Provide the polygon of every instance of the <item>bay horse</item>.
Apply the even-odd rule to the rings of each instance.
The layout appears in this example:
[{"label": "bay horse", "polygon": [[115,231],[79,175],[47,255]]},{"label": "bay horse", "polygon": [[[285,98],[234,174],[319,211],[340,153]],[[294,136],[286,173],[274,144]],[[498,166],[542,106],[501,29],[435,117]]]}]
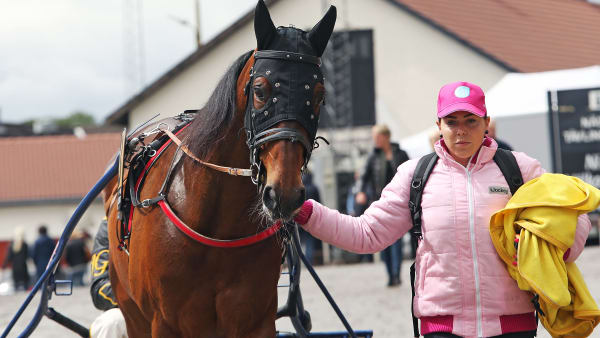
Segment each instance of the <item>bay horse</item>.
[{"label": "bay horse", "polygon": [[123,220],[122,209],[114,203],[114,192],[122,193],[116,178],[104,190],[105,207],[107,211],[110,248],[109,272],[113,291],[124,315],[129,337],[274,337],[277,305],[277,288],[283,251],[282,236],[277,235],[283,221],[291,220],[305,199],[301,175],[314,148],[320,109],[325,93],[319,62],[335,25],[336,9],[332,6],[321,20],[308,32],[290,26],[276,28],[263,1],[259,0],[255,12],[254,24],[257,48],[240,56],[221,79],[207,103],[177,135],[167,130],[159,129],[171,139],[159,149],[147,155],[153,166],[146,171],[142,185],[135,186],[140,203],[133,203],[126,225]]}]

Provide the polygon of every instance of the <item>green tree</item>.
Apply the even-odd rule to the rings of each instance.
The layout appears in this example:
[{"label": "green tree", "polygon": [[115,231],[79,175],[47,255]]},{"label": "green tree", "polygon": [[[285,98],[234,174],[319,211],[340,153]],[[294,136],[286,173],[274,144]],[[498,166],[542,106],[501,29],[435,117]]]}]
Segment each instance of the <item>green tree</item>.
[{"label": "green tree", "polygon": [[54,122],[57,126],[65,128],[73,128],[79,126],[94,126],[96,123],[93,116],[91,114],[81,111],[75,111],[68,116],[64,118],[60,118],[54,119]]}]

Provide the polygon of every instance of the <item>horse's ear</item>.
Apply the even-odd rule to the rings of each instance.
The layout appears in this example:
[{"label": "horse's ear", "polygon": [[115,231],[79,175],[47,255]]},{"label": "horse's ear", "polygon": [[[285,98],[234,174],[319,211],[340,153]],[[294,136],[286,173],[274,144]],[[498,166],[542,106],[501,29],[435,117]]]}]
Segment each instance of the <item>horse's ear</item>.
[{"label": "horse's ear", "polygon": [[260,50],[266,49],[276,33],[276,28],[271,18],[268,10],[263,0],[259,0],[256,7],[255,12],[254,25],[257,42],[257,49]]},{"label": "horse's ear", "polygon": [[323,18],[314,26],[308,34],[308,38],[315,51],[317,56],[322,56],[334,28],[337,16],[337,11],[335,6],[331,6]]}]

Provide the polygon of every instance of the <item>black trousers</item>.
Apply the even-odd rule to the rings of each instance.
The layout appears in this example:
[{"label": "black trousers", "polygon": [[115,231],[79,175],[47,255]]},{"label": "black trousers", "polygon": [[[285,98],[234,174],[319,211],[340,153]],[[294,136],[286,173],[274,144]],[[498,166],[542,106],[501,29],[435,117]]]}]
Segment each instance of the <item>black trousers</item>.
[{"label": "black trousers", "polygon": [[[530,331],[511,333],[495,336],[489,338],[531,338],[535,337],[536,333],[535,329],[534,331]],[[450,333],[440,332],[438,333],[433,333],[424,335],[424,338],[461,338],[461,337]]]}]

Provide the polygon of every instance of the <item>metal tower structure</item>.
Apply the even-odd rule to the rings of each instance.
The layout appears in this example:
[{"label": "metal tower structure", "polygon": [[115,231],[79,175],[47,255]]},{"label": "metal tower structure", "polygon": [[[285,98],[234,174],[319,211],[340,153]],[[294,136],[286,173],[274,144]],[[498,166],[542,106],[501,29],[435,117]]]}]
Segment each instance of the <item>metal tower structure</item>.
[{"label": "metal tower structure", "polygon": [[141,90],[145,83],[145,74],[146,70],[145,59],[144,27],[143,8],[143,0],[123,0],[122,5],[123,51],[124,91],[125,96],[127,97]]},{"label": "metal tower structure", "polygon": [[[343,128],[353,126],[352,107],[352,80],[351,63],[353,50],[349,32],[349,24],[347,18],[347,0],[344,0],[341,7],[340,16],[343,30],[334,32],[331,37],[325,53],[322,58],[323,62],[323,69],[326,76],[325,87],[327,95],[324,111],[330,118],[332,128]],[[322,0],[322,7],[324,11],[329,7],[329,0]]]}]

